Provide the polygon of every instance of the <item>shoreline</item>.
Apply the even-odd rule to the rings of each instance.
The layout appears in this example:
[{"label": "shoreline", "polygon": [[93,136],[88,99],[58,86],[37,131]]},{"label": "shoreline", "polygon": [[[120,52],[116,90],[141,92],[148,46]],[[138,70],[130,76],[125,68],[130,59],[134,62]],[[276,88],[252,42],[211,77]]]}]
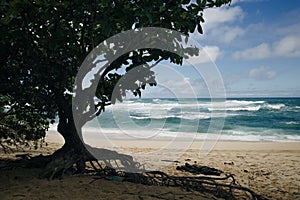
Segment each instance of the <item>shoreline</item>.
[{"label": "shoreline", "polygon": [[[111,142],[119,147],[124,147],[129,146],[133,148],[157,148],[166,147],[169,143],[169,146],[172,147],[171,149],[184,146],[183,150],[184,149],[199,149],[204,144],[208,144],[214,147],[210,150],[239,150],[243,151],[248,150],[253,151],[257,150],[262,151],[262,150],[267,151],[300,151],[300,141],[249,141],[227,140],[208,141],[198,140],[186,140],[178,141],[178,139],[174,141],[165,139],[161,140],[159,139],[149,140],[145,139],[133,140],[120,139],[104,140],[99,139],[92,141],[87,142],[87,143],[97,147],[105,147],[105,145],[100,145],[104,142]],[[59,135],[56,131],[48,131],[46,135],[45,141],[49,143],[55,143],[61,145],[64,143],[63,137]],[[147,144],[144,146],[139,146],[142,144]],[[170,143],[175,143],[173,144],[170,146]]]}]

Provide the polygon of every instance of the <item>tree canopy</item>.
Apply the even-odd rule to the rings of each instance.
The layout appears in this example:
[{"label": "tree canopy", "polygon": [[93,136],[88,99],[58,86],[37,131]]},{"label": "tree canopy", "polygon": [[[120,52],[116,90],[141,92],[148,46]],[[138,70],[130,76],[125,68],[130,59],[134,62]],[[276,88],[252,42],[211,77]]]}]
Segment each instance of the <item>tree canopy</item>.
[{"label": "tree canopy", "polygon": [[[119,0],[97,0],[83,1],[79,0],[67,1],[59,0],[55,1],[45,0],[2,0],[0,9],[1,13],[0,52],[1,57],[0,90],[0,143],[19,144],[27,144],[31,140],[36,141],[44,137],[50,123],[58,116],[59,120],[58,131],[62,134],[66,141],[73,137],[70,121],[72,121],[71,110],[71,97],[70,93],[73,89],[75,77],[81,64],[90,51],[98,44],[110,37],[123,31],[145,27],[160,27],[175,30],[187,35],[197,30],[201,34],[203,33],[201,25],[204,21],[203,12],[206,8],[219,7],[230,2],[230,0],[173,0],[169,1],[161,0],[133,0],[129,1]],[[103,103],[96,105],[98,115],[111,100],[111,94],[115,84],[124,74],[118,73],[117,69],[124,67],[128,71],[142,64],[157,63],[163,60],[168,60],[173,63],[181,65],[183,58],[173,53],[157,49],[137,49],[129,53],[122,55],[109,66],[101,78],[96,94],[97,98]],[[140,95],[146,84],[155,85],[155,76],[148,68],[148,81],[142,84],[136,89],[132,91],[135,95]]]}]

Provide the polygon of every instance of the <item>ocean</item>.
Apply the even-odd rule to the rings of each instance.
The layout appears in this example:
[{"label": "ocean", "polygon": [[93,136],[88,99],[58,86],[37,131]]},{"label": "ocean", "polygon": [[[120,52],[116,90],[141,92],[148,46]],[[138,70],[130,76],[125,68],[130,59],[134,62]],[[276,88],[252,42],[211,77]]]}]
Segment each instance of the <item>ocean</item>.
[{"label": "ocean", "polygon": [[253,141],[274,141],[293,142],[300,141],[300,98],[230,98],[225,100],[195,99],[144,99],[128,99],[114,105],[108,106],[105,112],[84,126],[83,131],[84,137],[95,137],[103,136],[116,139],[155,139],[190,138],[220,140]]}]

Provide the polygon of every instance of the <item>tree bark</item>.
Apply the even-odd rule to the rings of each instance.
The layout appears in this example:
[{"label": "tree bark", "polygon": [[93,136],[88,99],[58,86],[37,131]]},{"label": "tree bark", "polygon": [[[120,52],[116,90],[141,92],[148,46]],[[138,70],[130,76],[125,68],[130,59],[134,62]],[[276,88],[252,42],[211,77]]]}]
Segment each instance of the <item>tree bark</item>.
[{"label": "tree bark", "polygon": [[62,148],[58,150],[52,155],[52,159],[46,166],[44,171],[41,175],[42,178],[46,178],[53,179],[54,177],[61,176],[67,171],[71,169],[75,170],[77,172],[83,172],[85,169],[85,162],[87,161],[94,160],[93,156],[86,149],[82,139],[81,135],[78,134],[73,120],[72,113],[70,109],[66,108],[63,110],[59,110],[59,121],[57,130],[64,138],[65,142]]},{"label": "tree bark", "polygon": [[[58,112],[59,120],[57,131],[64,137],[65,143],[62,148],[56,151],[52,156],[50,162],[46,166],[44,171],[40,177],[45,178],[52,179],[56,177],[62,177],[65,172],[72,170],[72,173],[76,172],[79,173],[86,171],[86,162],[93,161],[98,161],[93,155],[104,162],[108,167],[114,167],[109,165],[111,160],[120,161],[125,168],[134,171],[138,171],[140,167],[142,167],[139,163],[135,162],[132,156],[124,154],[119,153],[115,151],[101,148],[95,148],[85,144],[83,140],[81,132],[77,132],[74,120],[73,119],[72,106],[66,107],[61,107]],[[81,121],[77,122],[80,129],[86,122],[84,118]]]}]

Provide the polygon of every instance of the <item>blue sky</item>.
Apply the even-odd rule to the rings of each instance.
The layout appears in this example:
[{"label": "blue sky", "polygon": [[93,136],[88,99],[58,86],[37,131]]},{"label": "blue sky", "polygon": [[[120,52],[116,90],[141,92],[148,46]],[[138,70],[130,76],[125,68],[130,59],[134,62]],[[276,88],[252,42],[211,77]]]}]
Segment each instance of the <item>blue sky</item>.
[{"label": "blue sky", "polygon": [[[206,51],[220,72],[223,80],[227,97],[289,97],[300,96],[300,1],[294,0],[276,1],[278,0],[233,0],[232,5],[219,8],[209,9],[204,11],[205,22],[203,26],[204,31],[204,35],[192,34]],[[157,88],[151,88],[144,92],[144,97],[169,97],[173,95],[180,97],[200,97],[207,97],[208,94],[205,88],[205,84],[202,77],[197,74],[190,66],[176,67],[175,73],[178,75],[172,76],[168,67],[163,68],[164,63],[156,68],[157,78],[161,86]],[[191,94],[187,89],[187,84],[192,86],[195,94]]]}]

